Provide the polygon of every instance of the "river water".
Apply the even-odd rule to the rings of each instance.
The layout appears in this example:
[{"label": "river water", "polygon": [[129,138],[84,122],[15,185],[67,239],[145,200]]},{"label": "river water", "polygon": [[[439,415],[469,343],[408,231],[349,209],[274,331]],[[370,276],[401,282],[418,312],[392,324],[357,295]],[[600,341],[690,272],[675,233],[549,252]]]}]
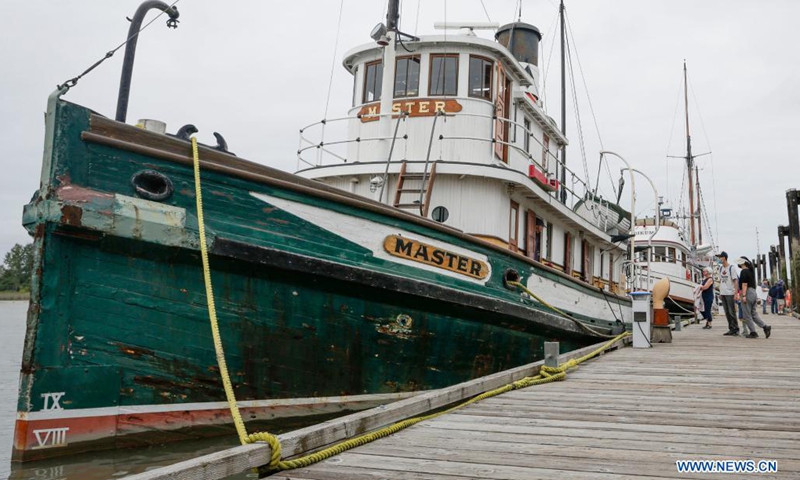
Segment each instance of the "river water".
[{"label": "river water", "polygon": [[[28,302],[20,301],[0,301],[0,397],[0,479],[29,480],[95,480],[121,477],[127,474],[137,473],[160,466],[172,464],[184,460],[237,445],[237,436],[208,439],[144,448],[82,454],[44,461],[21,464],[11,464],[10,460],[18,390],[19,372],[25,332],[25,321]],[[231,478],[242,479],[259,477],[254,473],[247,473]]]}]

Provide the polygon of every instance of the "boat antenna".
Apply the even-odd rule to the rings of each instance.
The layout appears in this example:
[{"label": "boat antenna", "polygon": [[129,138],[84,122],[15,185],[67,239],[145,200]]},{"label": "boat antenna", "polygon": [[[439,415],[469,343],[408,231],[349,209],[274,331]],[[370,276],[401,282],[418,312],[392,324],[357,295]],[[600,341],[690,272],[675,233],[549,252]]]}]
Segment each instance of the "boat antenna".
[{"label": "boat antenna", "polygon": [[138,39],[138,35],[143,29],[141,26],[145,16],[151,9],[157,9],[161,10],[161,14],[166,13],[171,17],[167,22],[168,28],[177,28],[178,18],[179,15],[175,3],[171,6],[161,1],[155,0],[149,0],[142,3],[137,9],[131,21],[128,34],[124,56],[119,90],[115,120],[123,123],[126,121],[133,66]]}]

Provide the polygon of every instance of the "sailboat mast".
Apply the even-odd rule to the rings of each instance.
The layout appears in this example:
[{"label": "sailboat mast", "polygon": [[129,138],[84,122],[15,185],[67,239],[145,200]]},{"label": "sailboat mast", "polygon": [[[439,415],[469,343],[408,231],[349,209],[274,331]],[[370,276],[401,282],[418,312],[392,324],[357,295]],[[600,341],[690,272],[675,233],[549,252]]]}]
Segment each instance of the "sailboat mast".
[{"label": "sailboat mast", "polygon": [[689,201],[690,239],[692,247],[696,246],[695,225],[694,190],[693,169],[694,171],[694,159],[692,155],[691,144],[691,139],[689,127],[688,104],[688,87],[686,62],[684,60],[684,76],[685,110],[686,142],[686,157],[688,180]]},{"label": "sailboat mast", "polygon": [[700,200],[701,196],[700,186],[699,179],[699,171],[697,165],[695,165],[695,178],[697,194],[697,226],[698,244],[702,245],[703,241],[702,228],[702,204]]},{"label": "sailboat mast", "polygon": [[[561,127],[562,133],[566,136],[567,131],[566,120],[566,76],[565,53],[565,10],[564,1],[561,0],[559,9],[560,25],[560,45],[561,49],[560,53],[561,59]],[[566,190],[563,189],[566,184],[566,144],[561,147],[561,184],[562,188],[561,199],[562,203],[566,203]]]}]

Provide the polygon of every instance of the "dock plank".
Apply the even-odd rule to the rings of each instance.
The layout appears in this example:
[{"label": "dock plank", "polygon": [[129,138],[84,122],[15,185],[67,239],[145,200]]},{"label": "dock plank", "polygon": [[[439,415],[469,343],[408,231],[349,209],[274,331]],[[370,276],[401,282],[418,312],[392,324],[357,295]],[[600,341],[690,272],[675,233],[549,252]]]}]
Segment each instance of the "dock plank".
[{"label": "dock plank", "polygon": [[[297,480],[358,479],[425,479],[458,480],[470,478],[505,479],[566,479],[577,480],[686,478],[693,475],[677,473],[676,460],[777,460],[778,472],[757,477],[781,479],[800,478],[800,330],[800,320],[768,315],[764,319],[774,327],[771,339],[748,339],[722,336],[722,329],[703,330],[694,326],[675,333],[673,344],[660,344],[651,349],[623,349],[590,362],[569,373],[567,380],[520,390],[486,400],[306,468],[275,474],[276,478]],[[703,478],[751,478],[752,474],[703,474]]]}]

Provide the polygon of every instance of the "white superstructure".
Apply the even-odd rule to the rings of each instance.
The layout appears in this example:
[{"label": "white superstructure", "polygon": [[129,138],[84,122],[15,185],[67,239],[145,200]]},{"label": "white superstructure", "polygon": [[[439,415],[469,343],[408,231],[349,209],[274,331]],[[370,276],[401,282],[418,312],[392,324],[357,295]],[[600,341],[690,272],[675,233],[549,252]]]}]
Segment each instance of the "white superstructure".
[{"label": "white superstructure", "polygon": [[[427,217],[523,255],[544,268],[557,270],[576,280],[614,294],[625,295],[626,287],[619,268],[625,259],[625,245],[611,241],[611,235],[629,232],[630,223],[617,206],[593,195],[585,180],[560,163],[559,153],[568,140],[543,109],[539,96],[538,43],[542,35],[531,24],[515,23],[499,28],[494,41],[477,37],[466,27],[464,33],[400,39],[398,32],[387,31],[388,45],[372,43],[358,47],[345,54],[344,65],[354,78],[352,106],[345,117],[318,122],[302,129],[298,155],[299,175]],[[584,306],[592,311],[591,300]]]}]

